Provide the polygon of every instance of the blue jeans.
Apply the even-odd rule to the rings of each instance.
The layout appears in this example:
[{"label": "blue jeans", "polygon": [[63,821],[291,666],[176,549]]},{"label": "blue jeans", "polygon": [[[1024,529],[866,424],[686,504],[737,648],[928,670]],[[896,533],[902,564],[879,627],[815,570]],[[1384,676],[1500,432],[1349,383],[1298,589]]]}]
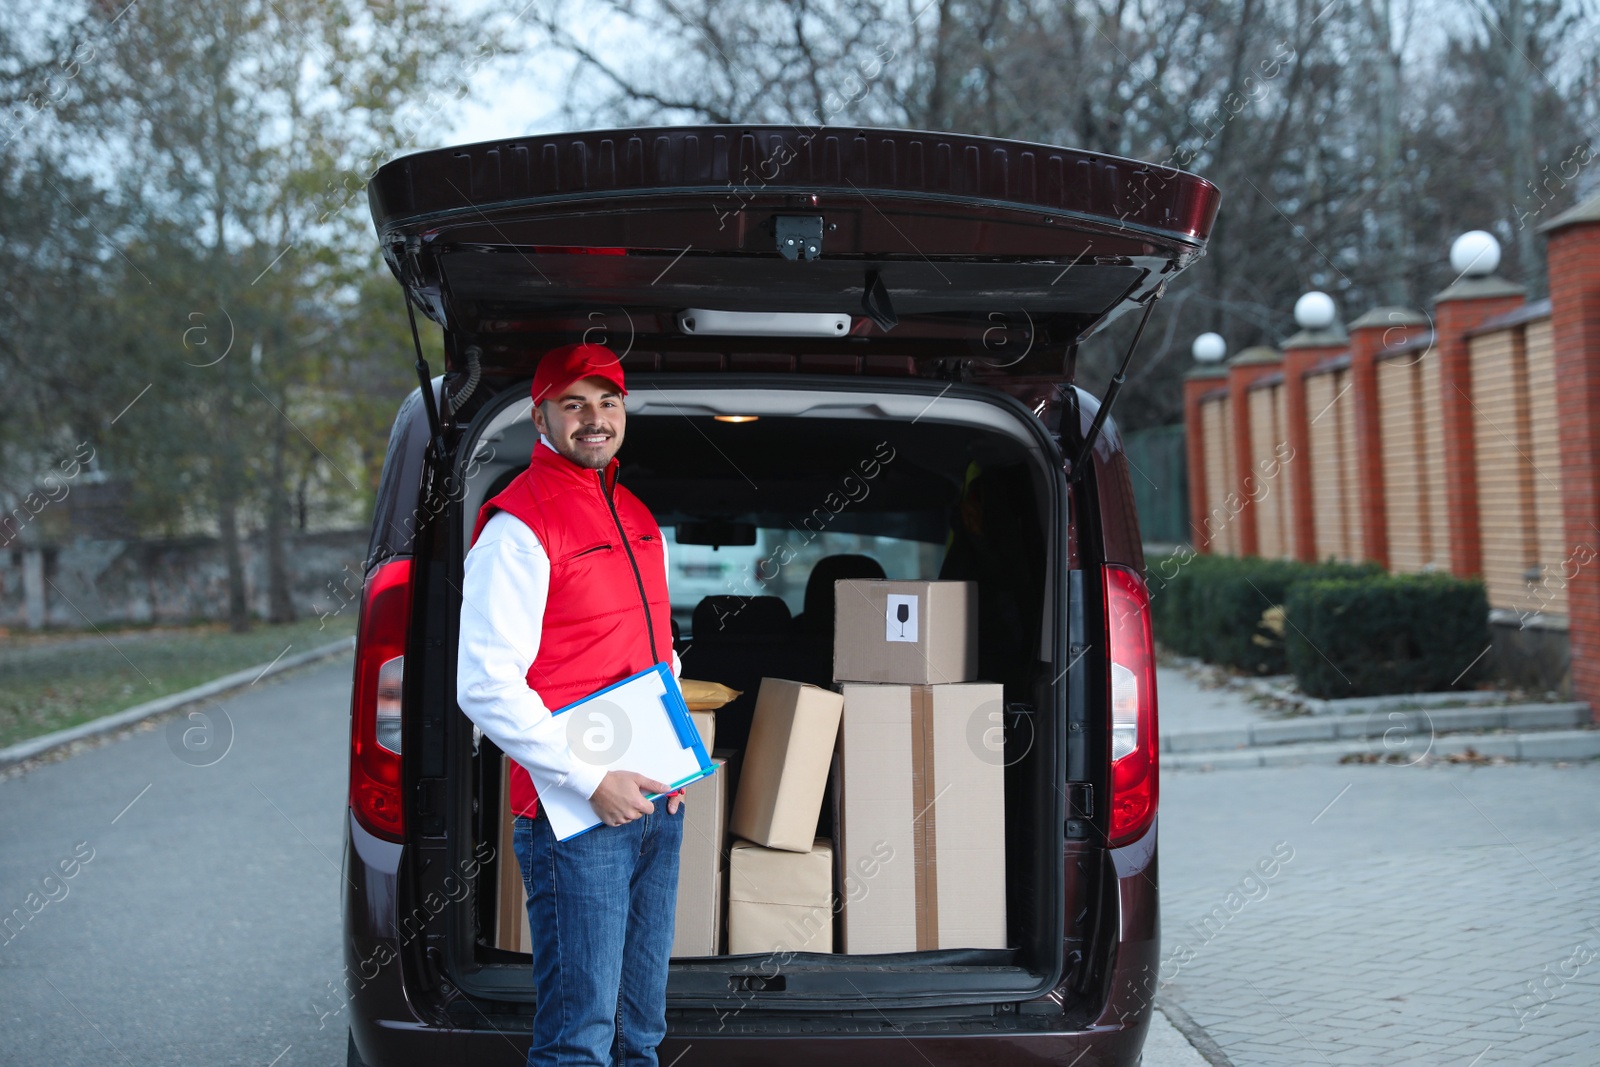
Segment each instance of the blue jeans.
[{"label": "blue jeans", "polygon": [[547,817],[515,817],[513,845],[527,892],[537,999],[528,1067],[570,1067],[613,1064],[617,1067],[657,1067],[657,1047],[666,1034],[665,993],[674,928],[683,811],[668,815],[664,798],[655,802],[656,812],[618,827],[600,826],[565,842],[556,842]]}]

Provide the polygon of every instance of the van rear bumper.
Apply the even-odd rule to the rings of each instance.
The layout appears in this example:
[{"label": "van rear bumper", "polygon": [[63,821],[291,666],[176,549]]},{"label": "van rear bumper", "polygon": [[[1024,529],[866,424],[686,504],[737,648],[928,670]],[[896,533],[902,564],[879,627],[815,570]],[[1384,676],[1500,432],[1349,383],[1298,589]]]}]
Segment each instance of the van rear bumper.
[{"label": "van rear bumper", "polygon": [[[871,1067],[923,1067],[992,1062],[1050,1067],[1136,1064],[1150,1024],[1159,970],[1159,918],[1156,873],[1155,825],[1142,838],[1110,853],[1118,882],[1119,932],[1105,1001],[1093,1023],[1084,1027],[1081,1015],[1061,1013],[1047,997],[1004,1015],[890,1023],[863,1017],[788,1017],[772,1014],[722,1027],[710,1013],[704,1026],[676,1025],[658,1052],[663,1066],[693,1050],[693,1062],[762,1067],[813,1067],[818,1060]],[[490,1067],[523,1067],[532,1016],[494,1015],[445,1009],[436,992],[421,1005],[406,986],[398,956],[407,948],[396,934],[396,879],[402,847],[372,837],[351,817],[345,859],[345,984],[351,1033],[367,1067],[456,1064]]]}]

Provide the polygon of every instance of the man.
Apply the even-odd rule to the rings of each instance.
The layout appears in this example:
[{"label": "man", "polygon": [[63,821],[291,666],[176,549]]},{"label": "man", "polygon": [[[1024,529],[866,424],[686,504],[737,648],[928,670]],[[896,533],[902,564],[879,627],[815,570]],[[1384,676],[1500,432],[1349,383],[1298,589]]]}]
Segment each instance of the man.
[{"label": "man", "polygon": [[[665,988],[673,931],[682,818],[679,796],[667,796],[663,811],[646,797],[671,787],[627,770],[604,770],[584,747],[585,735],[551,712],[669,657],[675,675],[680,667],[672,648],[665,548],[660,530],[644,504],[615,481],[626,421],[624,376],[619,360],[606,346],[577,343],[545,354],[532,383],[533,421],[540,435],[528,468],[481,508],[465,565],[458,665],[458,702],[463,711],[509,756],[514,849],[527,891],[537,998],[529,1065],[609,1064],[656,1067],[656,1047],[665,1035]],[[575,790],[587,798],[604,825],[557,843],[526,768],[558,788]]]}]

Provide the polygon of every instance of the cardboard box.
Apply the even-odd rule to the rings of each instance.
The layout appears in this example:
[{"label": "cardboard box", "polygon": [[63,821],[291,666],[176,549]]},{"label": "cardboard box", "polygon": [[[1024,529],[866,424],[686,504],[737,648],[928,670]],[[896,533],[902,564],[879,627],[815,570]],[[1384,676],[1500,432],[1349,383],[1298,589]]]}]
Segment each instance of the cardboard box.
[{"label": "cardboard box", "polygon": [[495,942],[496,947],[515,952],[532,953],[531,931],[526,906],[526,891],[513,847],[514,817],[510,809],[509,796],[510,760],[502,754],[499,808],[500,814],[500,831],[496,854],[498,876],[497,880]]},{"label": "cardboard box", "polygon": [[717,772],[685,788],[685,804],[675,918],[675,935],[671,955],[675,957],[709,956],[718,954],[722,921],[725,827],[727,811],[727,786],[726,759],[713,757]]},{"label": "cardboard box", "polygon": [[696,727],[706,753],[712,753],[714,749],[716,715],[714,711],[690,711],[689,714]]},{"label": "cardboard box", "polygon": [[833,952],[833,850],[826,838],[817,838],[808,852],[764,848],[746,841],[736,841],[729,852],[728,948],[731,955],[797,952]]},{"label": "cardboard box", "polygon": [[935,686],[847,685],[840,743],[843,805],[840,846],[843,853],[843,951],[859,953],[1007,947],[1004,779],[1004,753],[991,744],[991,732],[1002,725],[1003,687],[991,683],[971,683]]},{"label": "cardboard box", "polygon": [[919,910],[919,948],[1007,948],[1004,750],[993,746],[986,734],[1003,726],[1004,688],[997,684],[976,683],[914,688],[913,699],[922,705],[912,722],[921,725],[923,791],[927,801],[915,826],[923,841],[921,906]]},{"label": "cardboard box", "polygon": [[843,901],[841,951],[852,954],[903,952],[917,950],[917,884],[914,821],[920,808],[914,787],[912,704],[908,687],[846,684],[839,746],[840,768],[837,795],[840,863],[839,891]]},{"label": "cardboard box", "polygon": [[[673,956],[716,955],[721,949],[726,872],[724,854],[728,788],[727,753],[713,757],[717,772],[685,788],[685,819],[676,910]],[[501,824],[497,854],[499,858],[495,940],[496,947],[515,952],[532,953],[532,940],[526,905],[526,892],[512,844],[514,818],[509,807],[509,761],[502,755]],[[710,713],[692,713],[709,753],[715,719]]]},{"label": "cardboard box", "polygon": [[836,581],[834,680],[889,684],[946,684],[973,681],[977,675],[977,586],[976,582],[859,580]]},{"label": "cardboard box", "polygon": [[840,721],[843,697],[815,686],[779,679],[763,678],[755,707],[730,824],[732,834],[763,847],[808,853],[812,848]]}]

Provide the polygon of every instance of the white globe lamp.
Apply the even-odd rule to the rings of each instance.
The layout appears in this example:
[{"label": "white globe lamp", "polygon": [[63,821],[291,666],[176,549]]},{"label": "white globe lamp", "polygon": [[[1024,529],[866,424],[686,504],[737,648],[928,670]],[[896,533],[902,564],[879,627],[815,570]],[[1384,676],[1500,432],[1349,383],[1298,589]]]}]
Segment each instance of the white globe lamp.
[{"label": "white globe lamp", "polygon": [[1480,230],[1474,230],[1461,235],[1453,242],[1450,252],[1451,267],[1459,276],[1482,277],[1492,275],[1500,263],[1501,249],[1498,240],[1490,233]]},{"label": "white globe lamp", "polygon": [[1311,291],[1302,295],[1295,304],[1293,313],[1295,321],[1300,328],[1307,331],[1318,331],[1327,329],[1333,325],[1337,317],[1336,305],[1329,295],[1320,291]]},{"label": "white globe lamp", "polygon": [[1192,344],[1191,350],[1194,359],[1203,364],[1214,364],[1220,361],[1225,357],[1227,350],[1226,342],[1220,334],[1213,332],[1206,332],[1196,337]]}]

